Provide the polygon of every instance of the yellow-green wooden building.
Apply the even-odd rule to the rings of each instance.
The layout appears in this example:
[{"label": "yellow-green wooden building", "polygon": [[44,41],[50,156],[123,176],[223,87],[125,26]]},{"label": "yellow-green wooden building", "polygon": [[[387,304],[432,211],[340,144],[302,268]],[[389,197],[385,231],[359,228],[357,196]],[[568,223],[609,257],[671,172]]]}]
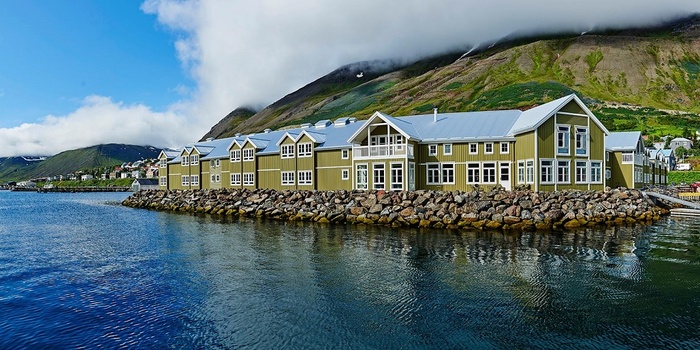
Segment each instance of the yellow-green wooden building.
[{"label": "yellow-green wooden building", "polygon": [[325,120],[288,130],[269,130],[259,133],[194,143],[175,151],[165,149],[160,155],[160,189],[249,188],[328,190],[346,189],[407,190],[425,189],[436,190],[472,190],[476,188],[488,189],[499,186],[509,190],[521,185],[536,191],[555,191],[567,189],[604,189],[619,174],[616,153],[606,148],[606,139],[611,134],[577,96],[573,94],[525,111],[513,110],[452,113],[436,113],[415,116],[395,117],[377,111],[363,122],[352,118],[341,118],[334,121]]}]

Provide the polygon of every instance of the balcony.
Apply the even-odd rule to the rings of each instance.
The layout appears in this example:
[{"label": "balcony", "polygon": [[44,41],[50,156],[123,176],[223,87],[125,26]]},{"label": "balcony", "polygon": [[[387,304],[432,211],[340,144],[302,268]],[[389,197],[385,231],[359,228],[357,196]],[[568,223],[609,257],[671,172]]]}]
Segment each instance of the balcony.
[{"label": "balcony", "polygon": [[365,146],[357,146],[353,147],[353,159],[363,159],[382,158],[401,157],[408,156],[408,158],[414,158],[414,149],[412,144],[397,144],[395,145],[387,145]]}]

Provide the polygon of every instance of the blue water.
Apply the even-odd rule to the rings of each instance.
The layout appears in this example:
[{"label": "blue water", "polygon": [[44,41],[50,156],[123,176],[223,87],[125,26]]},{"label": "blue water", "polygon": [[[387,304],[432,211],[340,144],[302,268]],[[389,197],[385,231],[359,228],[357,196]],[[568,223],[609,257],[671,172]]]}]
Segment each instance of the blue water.
[{"label": "blue water", "polygon": [[404,230],[370,227],[328,226],[162,213],[119,206],[126,193],[80,194],[0,193],[0,348],[202,348],[321,349],[602,348],[700,348],[700,221],[668,219],[651,226],[602,229],[571,232],[508,234]]}]

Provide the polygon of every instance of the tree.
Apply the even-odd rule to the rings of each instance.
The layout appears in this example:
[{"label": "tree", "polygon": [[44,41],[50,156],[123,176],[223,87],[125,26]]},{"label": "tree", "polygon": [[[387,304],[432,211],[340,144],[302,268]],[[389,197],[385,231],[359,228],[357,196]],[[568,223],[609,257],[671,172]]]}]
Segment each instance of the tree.
[{"label": "tree", "polygon": [[676,158],[680,160],[684,159],[688,154],[689,153],[687,149],[683,147],[677,147],[674,152],[675,152]]},{"label": "tree", "polygon": [[666,136],[666,137],[665,141],[664,146],[663,148],[665,149],[669,149],[670,147],[671,138],[670,136]]}]

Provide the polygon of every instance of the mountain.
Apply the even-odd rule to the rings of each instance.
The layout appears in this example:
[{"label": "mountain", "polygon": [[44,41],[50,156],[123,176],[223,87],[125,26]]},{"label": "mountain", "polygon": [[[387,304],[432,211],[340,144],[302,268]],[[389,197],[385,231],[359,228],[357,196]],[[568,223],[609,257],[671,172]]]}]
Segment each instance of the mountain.
[{"label": "mountain", "polygon": [[26,157],[14,157],[0,158],[0,183],[10,181],[16,181],[56,175],[63,175],[82,170],[119,165],[125,162],[132,162],[138,160],[158,157],[160,150],[154,147],[119,144],[105,144],[80,149],[65,151],[40,161],[34,160],[28,161]]},{"label": "mountain", "polygon": [[575,92],[586,101],[609,130],[640,130],[655,136],[679,134],[700,128],[700,16],[696,15],[652,28],[638,28],[581,35],[567,35],[511,40],[467,55],[460,52],[437,56],[402,66],[370,62],[343,67],[295,91],[253,115],[222,122],[204,137],[229,137],[238,132],[249,133],[307,122],[351,116],[366,120],[376,110],[395,115],[423,114],[436,106],[443,112],[527,108]]}]

